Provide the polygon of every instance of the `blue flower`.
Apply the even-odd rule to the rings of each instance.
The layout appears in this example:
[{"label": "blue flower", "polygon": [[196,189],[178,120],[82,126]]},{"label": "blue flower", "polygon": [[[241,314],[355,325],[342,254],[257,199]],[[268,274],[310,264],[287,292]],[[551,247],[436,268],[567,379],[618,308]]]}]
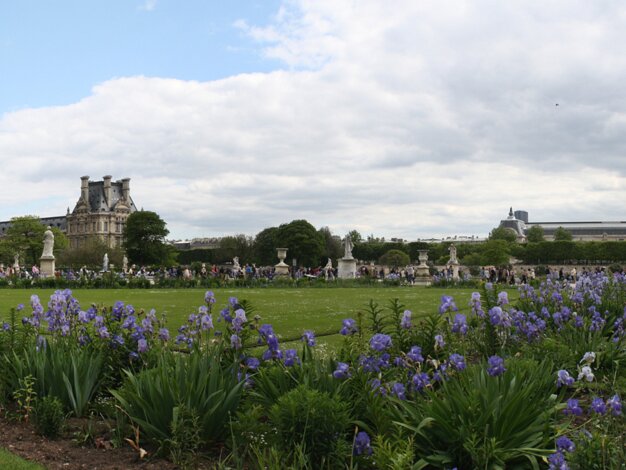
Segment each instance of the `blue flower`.
[{"label": "blue flower", "polygon": [[568,438],[566,436],[562,436],[558,438],[557,437],[556,444],[557,450],[563,452],[574,452],[576,448],[575,444]]},{"label": "blue flower", "polygon": [[417,346],[412,346],[408,353],[407,352],[407,357],[413,361],[418,362],[420,363],[424,361],[424,359],[421,353],[422,352],[421,347]]},{"label": "blue flower", "polygon": [[406,400],[406,396],[405,392],[406,392],[405,386],[401,383],[397,382],[398,383],[394,383],[391,390],[394,395],[399,399],[402,400]]},{"label": "blue flower", "polygon": [[504,360],[500,357],[495,355],[488,358],[488,363],[489,367],[487,371],[489,375],[494,376],[498,376],[503,374],[506,370],[504,364]]},{"label": "blue flower", "polygon": [[556,452],[548,457],[549,470],[569,470],[569,466],[568,466],[564,456],[561,452]]},{"label": "blue flower", "polygon": [[613,416],[617,416],[621,415],[622,411],[622,404],[620,398],[616,393],[614,396],[607,400],[606,404],[611,408],[611,412]]},{"label": "blue flower", "polygon": [[349,377],[350,377],[349,369],[349,365],[347,363],[339,362],[337,364],[337,368],[333,373],[333,377],[337,379],[345,379]]},{"label": "blue flower", "polygon": [[437,335],[434,337],[435,343],[435,349],[440,349],[444,347],[446,343],[445,342],[442,335]]},{"label": "blue flower", "polygon": [[340,330],[340,334],[345,336],[347,335],[351,335],[357,332],[358,330],[357,326],[356,325],[356,321],[350,318],[348,319],[344,319],[342,323],[343,325],[342,329]]},{"label": "blue flower", "polygon": [[250,357],[246,358],[245,363],[246,367],[247,367],[252,370],[257,370],[260,365],[260,360],[255,357]]},{"label": "blue flower", "polygon": [[413,389],[417,391],[421,391],[424,388],[430,384],[430,379],[427,373],[421,372],[422,373],[417,373],[413,376],[411,381]]},{"label": "blue flower", "polygon": [[207,291],[205,294],[205,303],[207,303],[209,305],[214,304],[216,301],[213,291]]},{"label": "blue flower", "polygon": [[232,334],[230,340],[231,346],[232,348],[237,350],[241,348],[242,347],[241,338],[236,334]]},{"label": "blue flower", "polygon": [[411,320],[412,312],[409,310],[405,310],[402,317],[400,325],[401,328],[408,329],[412,327]]},{"label": "blue flower", "polygon": [[595,397],[592,401],[590,406],[592,411],[597,414],[602,415],[606,413],[607,408],[605,403],[601,398]]},{"label": "blue flower", "polygon": [[294,349],[288,349],[284,351],[284,364],[286,367],[290,367],[296,364],[300,364],[300,359],[297,354],[297,351]]},{"label": "blue flower", "polygon": [[137,343],[138,351],[139,353],[143,353],[147,351],[148,349],[148,344],[146,340],[146,339],[141,338],[143,339],[139,339]]},{"label": "blue flower", "polygon": [[360,431],[355,438],[353,451],[355,455],[368,455],[372,454],[371,442],[369,437],[367,433],[363,431]]},{"label": "blue flower", "polygon": [[581,416],[583,413],[583,411],[579,404],[578,400],[572,398],[567,401],[567,406],[563,411],[564,414],[569,415]]},{"label": "blue flower", "polygon": [[450,356],[449,360],[451,365],[456,369],[460,371],[464,370],[466,367],[465,359],[462,355],[454,353],[454,354],[450,355]]},{"label": "blue flower", "polygon": [[566,370],[559,370],[557,373],[557,388],[559,388],[564,385],[566,386],[570,386],[575,382],[574,378],[570,376],[569,372]]},{"label": "blue flower", "polygon": [[449,311],[457,311],[458,309],[455,304],[452,296],[449,296],[445,295],[441,297],[441,303],[439,309],[439,314],[443,314]]},{"label": "blue flower", "polygon": [[392,346],[392,341],[391,336],[380,333],[376,333],[370,340],[370,347],[375,350],[380,352],[385,350]]},{"label": "blue flower", "polygon": [[452,332],[457,333],[464,335],[467,333],[468,329],[467,321],[466,320],[466,316],[463,314],[456,314],[455,319],[452,326]]},{"label": "blue flower", "polygon": [[170,334],[168,329],[166,328],[161,328],[159,331],[159,338],[163,341],[168,341],[170,338]]},{"label": "blue flower", "polygon": [[316,342],[315,339],[315,335],[313,331],[309,330],[308,330],[303,333],[302,339],[307,345],[311,347],[315,346]]},{"label": "blue flower", "polygon": [[498,293],[498,299],[497,303],[500,305],[505,305],[509,303],[507,291],[503,291]]}]

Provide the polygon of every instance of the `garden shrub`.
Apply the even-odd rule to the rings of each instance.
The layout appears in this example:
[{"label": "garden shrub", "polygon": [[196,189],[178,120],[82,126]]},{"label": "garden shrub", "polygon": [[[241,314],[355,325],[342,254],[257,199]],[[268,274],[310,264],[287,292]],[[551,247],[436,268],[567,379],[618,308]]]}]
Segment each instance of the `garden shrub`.
[{"label": "garden shrub", "polygon": [[270,421],[276,428],[276,444],[284,453],[290,453],[294,451],[294,445],[301,444],[305,453],[309,457],[314,468],[319,468],[324,465],[341,465],[350,446],[346,439],[346,433],[349,429],[350,419],[348,404],[327,393],[314,390],[305,385],[300,385],[280,398],[270,410],[269,415]]},{"label": "garden shrub", "polygon": [[62,403],[57,397],[47,396],[36,401],[33,414],[35,427],[38,433],[49,438],[54,438],[60,435],[65,420],[65,416]]}]

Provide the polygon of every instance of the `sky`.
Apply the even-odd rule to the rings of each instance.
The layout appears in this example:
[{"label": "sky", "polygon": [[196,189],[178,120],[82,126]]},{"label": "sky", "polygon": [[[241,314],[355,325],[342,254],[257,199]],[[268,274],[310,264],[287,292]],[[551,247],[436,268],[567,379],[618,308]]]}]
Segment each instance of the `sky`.
[{"label": "sky", "polygon": [[0,0],[0,221],[21,215],[56,216],[73,209],[80,195],[80,176],[89,175],[91,180],[131,178],[131,195],[137,207],[157,212],[167,223],[171,239],[255,233],[300,218],[341,235],[355,229],[364,235],[415,239],[459,235],[486,236],[512,209],[528,211],[530,221],[626,220],[626,4],[621,0],[506,0],[394,0],[228,0]]}]

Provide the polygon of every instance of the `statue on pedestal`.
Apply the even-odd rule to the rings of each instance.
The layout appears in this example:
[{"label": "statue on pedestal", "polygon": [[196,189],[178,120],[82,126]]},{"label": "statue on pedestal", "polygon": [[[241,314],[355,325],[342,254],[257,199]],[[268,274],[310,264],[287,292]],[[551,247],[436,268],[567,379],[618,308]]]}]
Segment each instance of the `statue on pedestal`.
[{"label": "statue on pedestal", "polygon": [[54,235],[52,231],[50,226],[48,226],[46,232],[45,230],[44,235],[43,250],[42,257],[53,257]]},{"label": "statue on pedestal", "polygon": [[103,259],[103,272],[108,272],[109,263],[108,254],[109,253],[105,253]]},{"label": "statue on pedestal", "polygon": [[458,264],[457,254],[457,250],[453,243],[451,244],[448,249],[450,254],[449,259],[449,264]]},{"label": "statue on pedestal", "polygon": [[352,252],[353,247],[354,247],[350,234],[347,234],[344,239],[343,241],[344,249],[344,259],[353,259]]}]

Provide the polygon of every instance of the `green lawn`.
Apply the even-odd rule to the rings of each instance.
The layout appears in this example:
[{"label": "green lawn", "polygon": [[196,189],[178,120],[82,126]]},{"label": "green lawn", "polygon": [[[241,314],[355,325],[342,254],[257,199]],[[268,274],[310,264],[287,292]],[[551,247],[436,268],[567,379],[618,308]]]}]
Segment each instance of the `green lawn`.
[{"label": "green lawn", "polygon": [[[392,298],[397,298],[416,315],[436,311],[442,295],[452,295],[461,311],[467,312],[471,289],[442,289],[417,287],[375,288],[313,288],[297,289],[293,288],[237,289],[214,289],[217,302],[214,307],[214,319],[218,316],[219,310],[225,306],[230,296],[249,301],[261,318],[263,323],[271,323],[277,332],[285,336],[292,336],[306,329],[322,332],[339,330],[342,319],[355,316],[357,311],[363,309],[371,298],[384,307]],[[165,314],[169,328],[174,329],[181,325],[190,313],[195,312],[204,302],[204,289],[77,289],[72,292],[85,310],[93,303],[99,306],[110,306],[119,300],[129,303],[137,309],[155,309],[158,314]],[[25,305],[24,314],[30,314],[30,295],[37,294],[45,308],[52,289],[33,290],[1,289],[0,294],[0,318],[6,318],[10,309],[21,303]],[[515,298],[518,294],[511,290],[510,297]]]},{"label": "green lawn", "polygon": [[0,448],[0,468],[15,470],[41,470],[45,469],[41,465],[27,461],[15,455],[4,449]]}]

